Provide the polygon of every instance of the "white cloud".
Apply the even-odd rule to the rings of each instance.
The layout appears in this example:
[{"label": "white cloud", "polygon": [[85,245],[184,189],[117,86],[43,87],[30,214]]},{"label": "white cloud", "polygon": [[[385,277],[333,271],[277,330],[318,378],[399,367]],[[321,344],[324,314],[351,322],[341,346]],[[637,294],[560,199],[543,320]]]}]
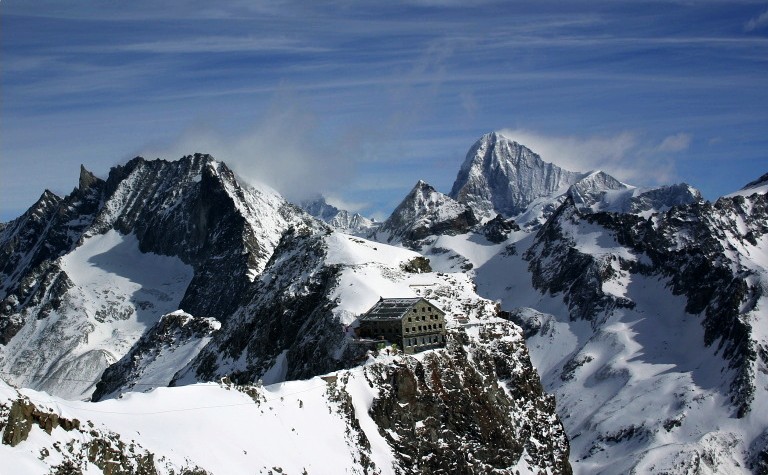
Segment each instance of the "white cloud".
[{"label": "white cloud", "polygon": [[296,202],[344,186],[356,172],[356,148],[349,140],[333,142],[322,137],[314,115],[293,98],[281,95],[272,105],[264,116],[244,133],[228,135],[207,125],[199,125],[188,129],[179,137],[166,145],[148,145],[141,151],[141,155],[151,158],[157,157],[173,160],[185,155],[197,152],[207,153],[224,162],[248,182],[265,184],[275,189],[288,199]]},{"label": "white cloud", "polygon": [[348,200],[337,194],[332,192],[327,192],[325,196],[326,202],[331,205],[341,210],[346,210],[350,212],[357,212],[369,207],[371,203],[354,201]]},{"label": "white cloud", "polygon": [[750,19],[744,26],[744,30],[748,32],[768,26],[768,10],[759,15]]},{"label": "white cloud", "polygon": [[503,135],[524,145],[540,155],[542,159],[572,171],[581,171],[602,170],[622,181],[635,185],[646,186],[671,183],[676,177],[675,164],[667,155],[662,156],[656,153],[656,148],[640,140],[636,133],[625,131],[614,135],[585,137],[573,136],[551,136],[524,129],[507,129],[500,131]]},{"label": "white cloud", "polygon": [[661,152],[677,152],[685,150],[690,146],[692,135],[681,132],[676,134],[668,136],[661,142],[657,149]]}]

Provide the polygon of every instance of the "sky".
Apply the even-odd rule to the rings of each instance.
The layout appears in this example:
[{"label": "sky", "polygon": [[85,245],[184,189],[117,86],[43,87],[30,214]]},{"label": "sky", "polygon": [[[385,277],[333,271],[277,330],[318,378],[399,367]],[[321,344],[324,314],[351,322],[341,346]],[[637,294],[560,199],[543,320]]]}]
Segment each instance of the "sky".
[{"label": "sky", "polygon": [[768,172],[768,1],[712,0],[645,1],[623,0],[588,1],[394,0],[386,2],[255,0],[210,1],[2,0],[0,4],[0,222],[15,218],[35,202],[45,188],[63,196],[76,187],[80,164],[104,178],[111,168],[135,156],[173,160],[195,152],[210,153],[232,167],[245,180],[269,185],[294,202],[321,193],[338,206],[384,220],[420,178],[447,194],[470,146],[486,132],[501,131],[552,162],[574,171],[602,170],[630,184],[644,186],[687,182],[713,201]]}]

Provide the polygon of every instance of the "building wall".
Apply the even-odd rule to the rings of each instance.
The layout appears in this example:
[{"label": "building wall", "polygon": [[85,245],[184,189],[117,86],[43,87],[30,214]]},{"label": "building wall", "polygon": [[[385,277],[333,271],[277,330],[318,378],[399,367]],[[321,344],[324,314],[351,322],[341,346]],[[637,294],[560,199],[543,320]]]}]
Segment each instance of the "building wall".
[{"label": "building wall", "polygon": [[401,326],[399,320],[393,320],[389,321],[385,320],[374,320],[370,321],[362,321],[360,328],[360,336],[370,338],[381,338],[393,342],[397,342],[400,338]]},{"label": "building wall", "polygon": [[402,334],[401,348],[407,353],[417,352],[425,349],[442,346],[444,345],[446,332],[445,325],[445,314],[427,302],[421,301],[403,317],[401,330]]}]

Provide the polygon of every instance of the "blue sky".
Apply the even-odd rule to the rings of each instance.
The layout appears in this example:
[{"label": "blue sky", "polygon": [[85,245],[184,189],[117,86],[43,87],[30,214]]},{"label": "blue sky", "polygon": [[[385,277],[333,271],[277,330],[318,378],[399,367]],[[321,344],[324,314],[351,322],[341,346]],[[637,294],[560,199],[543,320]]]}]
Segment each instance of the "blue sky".
[{"label": "blue sky", "polygon": [[174,159],[196,151],[213,153],[249,180],[266,182],[294,201],[320,191],[350,209],[383,219],[420,178],[447,193],[470,145],[484,133],[499,129],[541,154],[544,159],[579,172],[600,168],[627,182],[645,186],[685,181],[700,189],[709,200],[735,190],[768,171],[768,2],[735,0],[514,2],[429,0],[379,2],[205,1],[4,1],[0,3],[0,221],[18,217],[46,188],[63,195],[76,186],[80,163],[98,175],[136,155]]}]

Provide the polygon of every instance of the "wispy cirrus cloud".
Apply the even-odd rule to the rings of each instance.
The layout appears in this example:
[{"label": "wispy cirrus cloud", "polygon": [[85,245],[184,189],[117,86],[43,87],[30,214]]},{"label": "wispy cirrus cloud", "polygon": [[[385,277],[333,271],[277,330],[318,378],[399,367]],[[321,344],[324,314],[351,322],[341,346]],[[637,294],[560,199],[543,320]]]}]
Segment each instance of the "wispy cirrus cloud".
[{"label": "wispy cirrus cloud", "polygon": [[744,30],[748,32],[763,28],[768,26],[768,9],[766,11],[757,16],[753,17],[744,24]]},{"label": "wispy cirrus cloud", "polygon": [[[59,168],[46,176],[27,166],[29,162],[67,159],[101,171],[147,142],[143,150],[171,159],[196,151],[210,151],[245,175],[252,175],[294,195],[304,187],[335,193],[342,202],[389,211],[420,177],[442,190],[449,187],[467,148],[483,133],[507,125],[544,158],[577,170],[600,168],[629,182],[641,184],[681,178],[699,185],[708,174],[712,190],[735,187],[726,183],[734,165],[709,166],[737,155],[751,170],[734,179],[744,183],[765,172],[764,142],[767,105],[765,57],[768,49],[766,4],[750,0],[673,0],[657,2],[652,10],[634,0],[615,2],[523,2],[436,0],[298,2],[294,0],[71,2],[39,0],[32,2],[3,2],[1,94],[5,135],[0,143],[3,170],[0,181],[25,183],[25,187],[0,186],[0,214],[17,195],[26,203],[37,197],[40,187],[69,190],[73,181]],[[694,136],[703,145],[709,137],[722,138],[691,156]]]},{"label": "wispy cirrus cloud", "polygon": [[227,36],[206,36],[175,40],[162,40],[150,42],[133,43],[111,47],[115,50],[161,54],[195,53],[193,54],[236,52],[271,52],[294,53],[316,53],[330,51],[328,48],[305,44],[297,40],[284,37]]}]

